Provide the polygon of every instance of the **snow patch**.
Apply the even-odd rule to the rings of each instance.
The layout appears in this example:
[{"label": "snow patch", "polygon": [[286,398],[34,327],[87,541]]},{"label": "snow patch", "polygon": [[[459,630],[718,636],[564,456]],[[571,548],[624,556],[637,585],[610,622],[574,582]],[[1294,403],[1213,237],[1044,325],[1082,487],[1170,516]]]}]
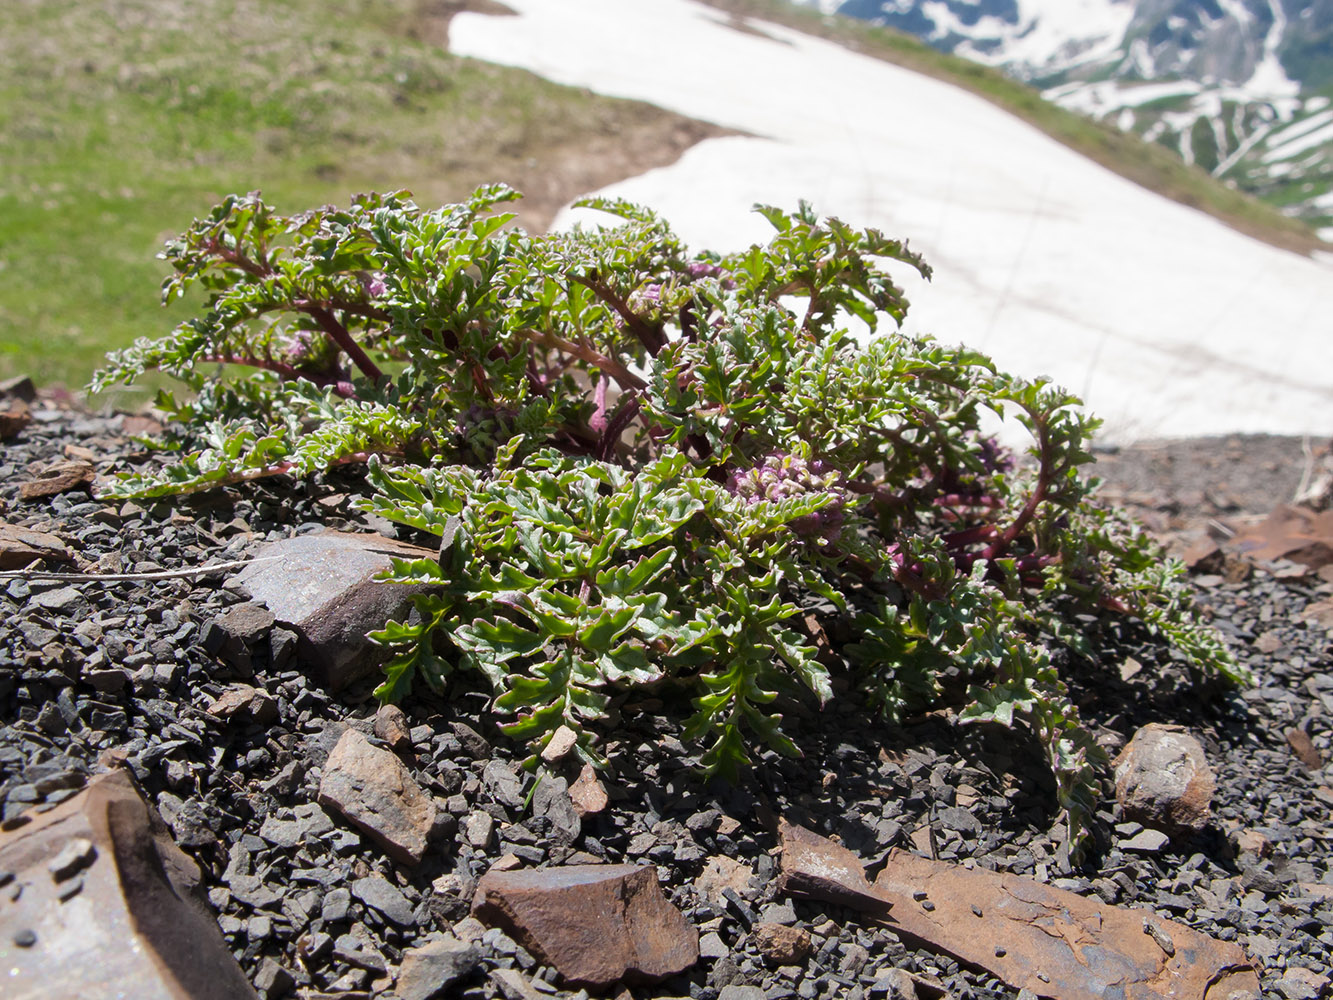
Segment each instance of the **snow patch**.
[{"label": "snow patch", "polygon": [[[768,238],[768,224],[749,209],[756,202],[792,207],[805,197],[821,212],[907,239],[936,269],[930,284],[899,267],[894,272],[913,304],[906,329],[985,350],[1004,368],[1032,377],[1044,375],[1082,395],[1105,422],[1104,441],[1250,431],[1327,434],[1333,405],[1333,355],[1326,321],[1333,308],[1333,254],[1313,259],[1274,249],[1114,175],[973,94],[776,25],[759,25],[772,39],[716,24],[714,11],[687,0],[506,0],[518,17],[458,14],[451,23],[450,44],[458,53],[526,68],[549,78],[611,95],[638,99],[749,133],[702,142],[674,164],[611,186],[600,193],[641,201],[662,213],[690,245],[728,251]],[[607,222],[590,213],[565,211],[557,226]],[[653,38],[652,60],[625,38]],[[1105,2],[1091,6],[1119,14],[1125,5]]]}]

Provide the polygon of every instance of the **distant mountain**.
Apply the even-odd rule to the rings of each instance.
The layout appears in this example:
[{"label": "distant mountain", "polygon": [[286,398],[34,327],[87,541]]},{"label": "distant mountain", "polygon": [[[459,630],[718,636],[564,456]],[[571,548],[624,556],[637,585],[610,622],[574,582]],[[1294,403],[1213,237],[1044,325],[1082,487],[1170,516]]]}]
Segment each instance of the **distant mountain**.
[{"label": "distant mountain", "polygon": [[1040,88],[1048,98],[1178,150],[1186,160],[1321,227],[1326,238],[1333,238],[1333,0],[806,0],[826,10],[878,23],[918,36],[936,48],[997,67]]}]

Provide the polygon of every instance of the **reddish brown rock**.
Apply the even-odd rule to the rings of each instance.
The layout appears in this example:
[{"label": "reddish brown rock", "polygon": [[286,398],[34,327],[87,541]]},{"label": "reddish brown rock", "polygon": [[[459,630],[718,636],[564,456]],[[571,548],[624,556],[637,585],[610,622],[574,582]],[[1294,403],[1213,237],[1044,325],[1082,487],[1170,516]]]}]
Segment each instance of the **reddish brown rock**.
[{"label": "reddish brown rock", "polygon": [[1181,726],[1150,724],[1139,729],[1115,762],[1116,797],[1124,817],[1162,830],[1178,832],[1201,830],[1209,823],[1215,780],[1200,743]]},{"label": "reddish brown rock", "polygon": [[779,821],[782,854],[779,889],[789,895],[849,906],[862,911],[886,912],[890,904],[866,880],[862,863],[852,852],[804,828],[790,823],[784,818]]},{"label": "reddish brown rock", "polygon": [[571,987],[601,988],[619,983],[654,983],[690,968],[699,959],[698,932],[660,891],[655,867],[627,865],[586,865],[530,871],[490,872],[480,879],[473,904],[473,915],[490,926],[500,927],[545,963],[554,967]]},{"label": "reddish brown rock", "polygon": [[71,562],[73,558],[63,540],[49,533],[0,522],[0,570],[13,570],[23,568],[41,559],[49,561]]},{"label": "reddish brown rock", "polygon": [[226,689],[206,710],[209,715],[220,719],[267,724],[277,720],[279,712],[277,702],[269,693],[245,684],[235,684]]},{"label": "reddish brown rock", "polygon": [[228,587],[239,587],[267,606],[275,618],[298,633],[301,656],[316,666],[324,682],[336,690],[374,672],[384,658],[385,650],[365,637],[368,632],[381,628],[387,620],[404,618],[410,609],[410,597],[427,588],[375,583],[373,577],[390,568],[392,559],[437,558],[436,551],[370,534],[323,532],[278,540],[261,546],[254,554],[256,559],[228,582]]},{"label": "reddish brown rock", "polygon": [[710,857],[694,883],[697,890],[702,897],[712,902],[721,903],[725,901],[723,891],[729,888],[740,894],[744,894],[748,889],[749,880],[753,873],[748,866],[732,858],[722,855]]},{"label": "reddish brown rock", "polygon": [[1060,1000],[1101,1000],[1110,995],[1129,1000],[1223,1000],[1236,991],[1259,992],[1258,977],[1241,946],[1217,940],[1146,910],[1121,908],[1018,876],[925,859],[894,849],[873,888],[894,907],[883,923],[898,934],[991,973],[1013,988]]},{"label": "reddish brown rock", "polygon": [[43,498],[80,489],[87,489],[95,479],[95,472],[90,464],[83,462],[59,462],[40,472],[33,480],[20,484],[20,499],[27,500]]},{"label": "reddish brown rock", "polygon": [[774,923],[759,923],[751,930],[751,935],[758,950],[766,962],[776,966],[793,965],[803,961],[810,953],[812,944],[809,932],[803,928]]},{"label": "reddish brown rock", "polygon": [[569,788],[568,792],[575,810],[580,818],[598,813],[605,809],[609,802],[607,792],[597,777],[596,772],[591,764],[585,764],[579,776]]},{"label": "reddish brown rock", "polygon": [[435,803],[420,787],[402,762],[390,751],[375,747],[358,731],[349,728],[340,738],[324,767],[318,795],[319,804],[336,810],[373,840],[391,857],[404,864],[417,864],[424,855],[436,815]]},{"label": "reddish brown rock", "polygon": [[115,995],[147,1000],[255,1000],[254,991],[227,948],[208,904],[197,865],[174,844],[156,812],[144,801],[126,772],[114,771],[94,779],[82,792],[45,813],[28,813],[29,820],[0,834],[0,870],[13,875],[0,910],[0,965],[5,971],[6,1000],[48,1000],[59,997],[97,998]]},{"label": "reddish brown rock", "polygon": [[0,440],[12,438],[20,433],[31,421],[31,412],[26,402],[20,399],[0,400]]},{"label": "reddish brown rock", "polygon": [[412,749],[412,743],[409,724],[405,713],[397,705],[383,705],[377,710],[373,725],[375,734],[391,749],[398,754]]}]

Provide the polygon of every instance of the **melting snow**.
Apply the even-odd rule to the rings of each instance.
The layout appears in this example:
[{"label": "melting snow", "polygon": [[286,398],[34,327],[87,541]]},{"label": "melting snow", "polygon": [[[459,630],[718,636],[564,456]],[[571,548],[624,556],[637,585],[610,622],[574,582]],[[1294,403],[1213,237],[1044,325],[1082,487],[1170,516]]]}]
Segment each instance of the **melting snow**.
[{"label": "melting snow", "polygon": [[[1046,375],[1080,393],[1106,422],[1104,440],[1236,432],[1329,433],[1333,394],[1333,254],[1310,259],[1269,247],[1112,174],[970,93],[784,28],[755,22],[759,33],[735,31],[712,9],[686,0],[505,0],[519,16],[456,15],[449,34],[454,50],[611,95],[639,99],[749,133],[700,143],[671,166],[613,185],[604,192],[653,206],[696,248],[735,249],[768,237],[768,225],[749,210],[755,201],[793,208],[804,197],[820,211],[909,240],[936,268],[933,283],[899,273],[913,304],[906,328],[989,351],[1003,367],[1031,376]],[[595,214],[565,212],[556,225],[604,222]],[[1068,6],[1123,14],[1125,5],[1103,2]]]}]

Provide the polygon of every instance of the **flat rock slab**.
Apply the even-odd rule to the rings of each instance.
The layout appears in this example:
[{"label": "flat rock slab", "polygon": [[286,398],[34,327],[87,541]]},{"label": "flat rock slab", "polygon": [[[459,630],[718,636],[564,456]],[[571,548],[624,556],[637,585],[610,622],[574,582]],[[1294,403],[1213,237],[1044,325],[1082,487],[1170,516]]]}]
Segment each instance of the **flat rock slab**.
[{"label": "flat rock slab", "polygon": [[1225,1000],[1237,990],[1259,996],[1259,979],[1241,946],[1217,940],[1146,910],[1120,908],[1018,876],[933,861],[893,849],[873,889],[894,907],[883,923],[898,933],[992,973],[1011,987],[1062,1000],[1159,1000]]},{"label": "flat rock slab", "polygon": [[851,851],[783,818],[779,822],[782,856],[779,888],[789,895],[843,905],[867,912],[885,912],[891,904],[867,881],[862,862]]},{"label": "flat rock slab", "polygon": [[692,967],[699,958],[699,932],[661,892],[655,867],[628,865],[577,865],[533,871],[489,872],[479,882],[473,904],[473,915],[490,926],[498,926],[544,962],[554,967],[570,986],[596,989],[620,983],[654,983]]},{"label": "flat rock slab", "polygon": [[366,638],[366,633],[381,628],[389,619],[400,619],[406,614],[411,596],[427,588],[375,583],[372,578],[391,567],[391,559],[437,558],[436,551],[371,534],[324,532],[293,537],[266,543],[255,552],[256,560],[227,582],[229,587],[238,586],[269,608],[278,621],[292,628],[299,637],[299,653],[313,664],[334,691],[374,672],[384,657],[384,650]]},{"label": "flat rock slab", "polygon": [[412,865],[419,863],[424,855],[436,816],[436,808],[431,797],[423,791],[408,769],[394,753],[374,746],[357,730],[347,729],[339,739],[323,768],[318,796],[319,805],[334,809],[369,836],[391,857],[401,863]]},{"label": "flat rock slab", "polygon": [[130,997],[141,1000],[255,1000],[255,992],[227,948],[203,891],[198,866],[173,843],[162,823],[124,772],[117,771],[95,778],[83,791],[47,812],[24,814],[17,826],[0,833],[0,871],[13,874],[0,904],[0,968],[5,969],[3,994],[9,1000],[50,1000],[57,997],[101,998]]},{"label": "flat rock slab", "polygon": [[52,560],[62,562],[71,562],[73,557],[63,540],[49,533],[0,522],[0,570],[9,571],[23,568],[40,559]]}]

